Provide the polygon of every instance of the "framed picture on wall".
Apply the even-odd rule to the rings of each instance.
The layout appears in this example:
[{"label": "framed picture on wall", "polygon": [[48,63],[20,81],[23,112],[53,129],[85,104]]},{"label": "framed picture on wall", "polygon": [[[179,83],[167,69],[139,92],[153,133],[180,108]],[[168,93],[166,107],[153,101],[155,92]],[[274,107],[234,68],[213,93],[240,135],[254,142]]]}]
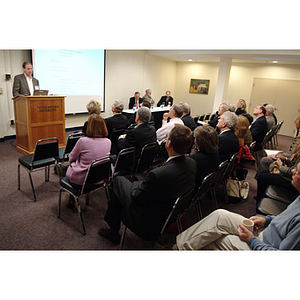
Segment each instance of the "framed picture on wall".
[{"label": "framed picture on wall", "polygon": [[203,94],[208,94],[210,80],[196,79],[191,79],[190,82],[190,86],[189,91],[190,93]]}]

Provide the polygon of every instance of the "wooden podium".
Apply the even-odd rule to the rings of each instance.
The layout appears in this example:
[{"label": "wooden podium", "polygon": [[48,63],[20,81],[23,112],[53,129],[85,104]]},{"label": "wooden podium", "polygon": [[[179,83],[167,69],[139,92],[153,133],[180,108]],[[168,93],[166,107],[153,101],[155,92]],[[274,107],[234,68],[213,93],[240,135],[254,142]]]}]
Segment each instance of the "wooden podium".
[{"label": "wooden podium", "polygon": [[15,121],[16,129],[17,151],[18,151],[24,154],[32,154],[34,151],[36,142],[40,139],[55,137],[59,140],[59,148],[65,147],[65,96],[25,96],[19,94],[13,98],[14,104]]}]

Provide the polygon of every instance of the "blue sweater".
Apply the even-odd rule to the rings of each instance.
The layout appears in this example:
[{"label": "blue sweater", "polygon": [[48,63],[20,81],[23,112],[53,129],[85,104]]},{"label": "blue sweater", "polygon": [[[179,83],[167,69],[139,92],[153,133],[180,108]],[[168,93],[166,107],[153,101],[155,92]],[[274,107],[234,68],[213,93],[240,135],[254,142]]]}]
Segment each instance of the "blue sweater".
[{"label": "blue sweater", "polygon": [[267,228],[263,232],[263,242],[255,237],[251,238],[249,242],[251,250],[300,250],[300,196],[298,196],[285,210],[277,216],[271,216],[269,215],[265,217],[266,221],[265,227]]}]

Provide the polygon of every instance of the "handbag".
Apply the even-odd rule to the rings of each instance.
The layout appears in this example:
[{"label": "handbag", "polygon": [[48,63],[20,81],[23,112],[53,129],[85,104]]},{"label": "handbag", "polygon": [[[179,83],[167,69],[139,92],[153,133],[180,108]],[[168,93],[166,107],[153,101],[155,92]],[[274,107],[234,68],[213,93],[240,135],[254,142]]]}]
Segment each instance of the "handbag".
[{"label": "handbag", "polygon": [[244,198],[244,200],[247,199],[249,192],[250,187],[249,182],[248,182],[245,180],[239,180],[236,178],[230,178],[232,177],[228,178],[226,185],[227,192],[229,200],[232,203],[238,203],[242,201]]},{"label": "handbag", "polygon": [[269,166],[269,173],[272,174],[280,174],[280,171],[278,165],[277,166],[276,161],[272,162]]}]

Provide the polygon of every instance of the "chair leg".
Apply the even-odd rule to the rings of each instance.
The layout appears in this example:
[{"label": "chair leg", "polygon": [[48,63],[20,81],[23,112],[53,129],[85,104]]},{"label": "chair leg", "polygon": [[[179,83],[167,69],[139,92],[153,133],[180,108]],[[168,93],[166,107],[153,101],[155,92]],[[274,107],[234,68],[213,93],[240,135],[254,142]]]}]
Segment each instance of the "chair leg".
[{"label": "chair leg", "polygon": [[77,205],[78,212],[81,223],[83,230],[83,235],[86,235],[86,232],[83,220],[83,217],[82,217],[80,204],[77,196],[75,199],[75,202]]},{"label": "chair leg", "polygon": [[37,201],[35,192],[33,182],[32,177],[30,172],[28,172],[31,185],[34,199],[34,203],[35,202]]},{"label": "chair leg", "polygon": [[125,237],[127,228],[124,224],[124,228],[123,233],[121,237],[120,246],[119,250],[122,250],[123,248],[124,243],[125,239]]},{"label": "chair leg", "polygon": [[50,166],[45,166],[45,182],[49,182],[50,170]]},{"label": "chair leg", "polygon": [[202,214],[201,205],[200,201],[197,200],[195,201],[197,214],[199,220],[203,219],[202,218]]},{"label": "chair leg", "polygon": [[18,164],[18,190],[20,190],[20,164]]},{"label": "chair leg", "polygon": [[183,231],[181,222],[180,218],[177,218],[176,221],[177,226],[179,234],[180,233],[182,233],[182,231]]},{"label": "chair leg", "polygon": [[61,210],[61,195],[63,191],[62,188],[59,193],[59,205],[58,218],[60,218]]}]

